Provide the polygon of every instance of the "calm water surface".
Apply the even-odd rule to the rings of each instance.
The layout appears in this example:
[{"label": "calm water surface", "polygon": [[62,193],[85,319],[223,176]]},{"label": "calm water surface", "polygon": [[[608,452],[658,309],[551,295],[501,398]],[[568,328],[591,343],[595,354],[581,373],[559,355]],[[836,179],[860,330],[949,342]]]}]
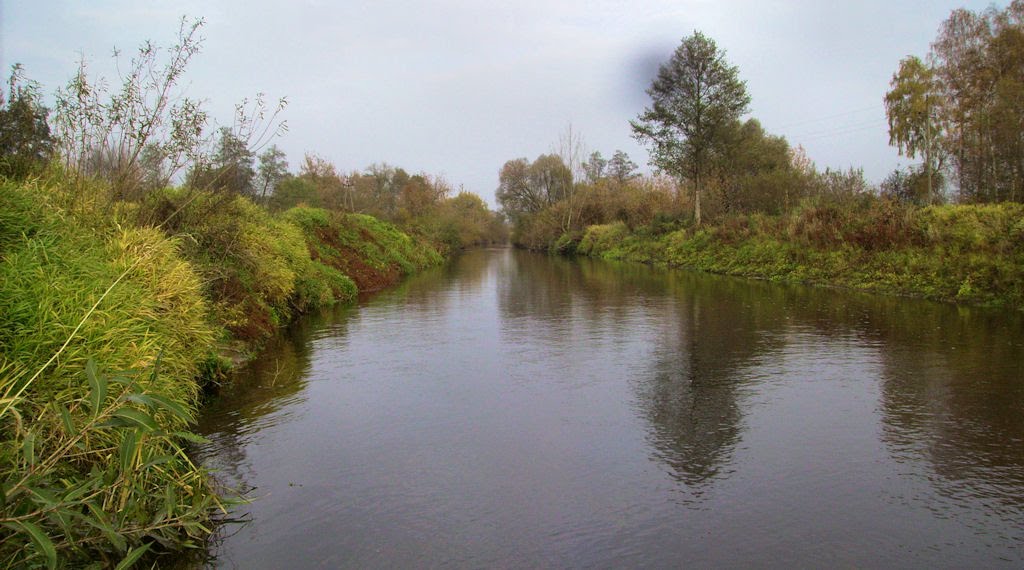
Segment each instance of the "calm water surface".
[{"label": "calm water surface", "polygon": [[212,441],[199,454],[229,484],[248,492],[255,502],[232,513],[251,522],[226,527],[212,565],[228,568],[591,567],[879,567],[1021,567],[1024,563],[1024,325],[1019,315],[834,291],[783,286],[631,265],[566,260],[498,248],[473,252],[367,301],[304,320],[286,332],[206,412],[199,430]]}]

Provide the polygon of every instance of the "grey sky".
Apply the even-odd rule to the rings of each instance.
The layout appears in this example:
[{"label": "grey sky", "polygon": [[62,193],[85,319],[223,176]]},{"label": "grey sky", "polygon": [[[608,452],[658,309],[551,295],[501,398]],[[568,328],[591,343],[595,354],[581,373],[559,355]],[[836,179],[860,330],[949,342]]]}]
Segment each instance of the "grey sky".
[{"label": "grey sky", "polygon": [[615,149],[626,150],[637,163],[646,163],[647,153],[630,137],[629,123],[648,102],[644,91],[659,64],[667,59],[683,37],[698,29],[715,40],[748,83],[753,113],[769,132],[785,135],[792,145],[802,144],[819,168],[863,166],[870,180],[878,181],[898,164],[909,164],[888,147],[882,98],[901,57],[925,54],[940,25],[954,7],[982,10],[989,2],[936,0],[835,2],[811,0],[712,1],[519,0],[514,2],[437,1],[429,2],[307,0],[303,2],[106,0],[89,2],[0,0],[0,61],[5,71],[16,61],[50,93],[69,78],[83,53],[95,71],[112,77],[109,54],[114,46],[128,52],[148,38],[163,46],[172,43],[180,15],[206,17],[204,48],[188,72],[188,95],[208,99],[208,107],[221,122],[229,122],[234,103],[261,91],[273,98],[287,95],[289,132],[278,141],[295,169],[306,151],[317,152],[344,170],[361,169],[374,162],[387,162],[413,172],[439,174],[492,202],[498,170],[506,160],[549,152],[569,123],[583,135],[588,148],[610,156]]}]

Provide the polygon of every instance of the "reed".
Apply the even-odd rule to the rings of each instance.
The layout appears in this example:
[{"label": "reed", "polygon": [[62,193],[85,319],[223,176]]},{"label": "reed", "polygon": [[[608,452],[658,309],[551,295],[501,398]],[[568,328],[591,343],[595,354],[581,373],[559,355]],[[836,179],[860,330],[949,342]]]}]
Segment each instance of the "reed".
[{"label": "reed", "polygon": [[191,462],[183,450],[197,401],[196,375],[213,354],[216,335],[198,276],[178,254],[179,243],[154,229],[125,226],[111,213],[102,213],[83,203],[69,209],[66,195],[51,179],[24,183],[0,182],[0,371],[0,563],[12,567],[54,567],[94,560],[102,566],[129,565],[147,552],[200,545],[218,500],[202,470]]}]

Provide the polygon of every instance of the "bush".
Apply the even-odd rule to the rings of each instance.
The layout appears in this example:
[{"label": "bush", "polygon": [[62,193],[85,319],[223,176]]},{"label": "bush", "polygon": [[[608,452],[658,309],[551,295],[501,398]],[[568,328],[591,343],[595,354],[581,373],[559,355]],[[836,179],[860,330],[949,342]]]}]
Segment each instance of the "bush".
[{"label": "bush", "polygon": [[586,230],[577,248],[577,253],[584,255],[591,255],[598,256],[610,250],[617,245],[630,233],[624,222],[617,222],[612,224],[590,226]]},{"label": "bush", "polygon": [[260,343],[294,314],[333,301],[331,283],[318,279],[324,273],[314,266],[301,229],[285,219],[277,219],[245,197],[184,189],[166,189],[149,195],[138,212],[141,220],[160,227],[169,234],[179,236],[185,246],[184,253],[203,277],[207,297],[211,300],[216,318],[236,338],[251,343]]},{"label": "bush", "polygon": [[775,216],[760,214],[726,216],[714,225],[662,233],[647,225],[632,231],[623,223],[589,226],[575,251],[585,255],[689,267],[712,272],[772,280],[823,284],[975,304],[1000,305],[1024,308],[1024,215],[1024,205],[1011,203],[970,206],[932,206],[921,208],[890,199],[861,199],[846,206],[812,199],[790,214]]},{"label": "bush", "polygon": [[995,253],[1011,254],[1019,249],[1020,245],[1024,240],[1024,205],[1015,203],[945,206],[932,206],[920,210],[916,221],[920,232],[934,245],[940,245],[958,251],[985,251]]},{"label": "bush", "polygon": [[511,237],[512,241],[518,246],[534,250],[548,250],[553,243],[564,233],[564,223],[568,216],[568,204],[563,201],[537,213],[521,215],[516,222]]},{"label": "bush", "polygon": [[583,236],[583,232],[577,231],[570,231],[559,237],[552,245],[550,252],[563,255],[574,255]]}]

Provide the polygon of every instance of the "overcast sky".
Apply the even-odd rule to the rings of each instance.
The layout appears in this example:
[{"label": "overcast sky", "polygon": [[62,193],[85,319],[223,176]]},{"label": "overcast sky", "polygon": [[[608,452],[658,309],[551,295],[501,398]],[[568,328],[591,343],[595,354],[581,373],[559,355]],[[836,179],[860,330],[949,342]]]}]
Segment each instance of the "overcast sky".
[{"label": "overcast sky", "polygon": [[295,170],[306,152],[316,152],[343,170],[359,169],[384,161],[412,172],[439,174],[492,202],[499,168],[507,160],[550,152],[570,122],[589,148],[610,156],[615,149],[626,150],[637,163],[646,164],[647,152],[631,138],[629,123],[649,102],[645,90],[656,71],[683,39],[697,29],[714,39],[747,82],[752,101],[751,112],[770,133],[785,135],[791,145],[802,144],[818,167],[863,167],[869,179],[877,182],[899,164],[909,164],[889,148],[882,99],[900,59],[909,54],[925,55],[942,21],[958,6],[980,11],[990,2],[934,0],[796,1],[671,0],[667,1],[556,0],[399,2],[395,1],[190,1],[98,0],[86,2],[0,0],[0,63],[5,71],[16,61],[50,93],[70,77],[83,54],[96,72],[111,76],[110,55],[114,46],[127,52],[147,39],[170,46],[182,15],[205,17],[203,49],[187,72],[187,95],[208,100],[207,107],[221,123],[230,123],[234,103],[258,92],[290,100],[285,115],[290,131],[278,142]]}]

